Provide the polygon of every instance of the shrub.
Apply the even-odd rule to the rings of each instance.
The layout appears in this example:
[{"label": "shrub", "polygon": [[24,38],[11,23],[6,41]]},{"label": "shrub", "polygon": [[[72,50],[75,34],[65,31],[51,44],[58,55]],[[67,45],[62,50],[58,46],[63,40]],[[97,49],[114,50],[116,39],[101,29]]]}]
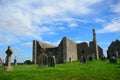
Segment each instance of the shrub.
[{"label": "shrub", "polygon": [[33,64],[31,60],[26,60],[25,59],[24,64]]}]

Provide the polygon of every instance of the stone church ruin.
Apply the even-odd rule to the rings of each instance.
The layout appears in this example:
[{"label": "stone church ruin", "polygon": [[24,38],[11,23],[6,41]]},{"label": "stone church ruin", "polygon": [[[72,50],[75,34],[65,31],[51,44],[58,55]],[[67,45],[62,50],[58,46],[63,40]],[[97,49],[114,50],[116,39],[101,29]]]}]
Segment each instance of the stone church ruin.
[{"label": "stone church ruin", "polygon": [[120,58],[120,41],[119,40],[115,40],[117,41],[114,41],[110,44],[108,48],[107,53],[108,58],[110,58],[114,56],[114,57],[119,58]]},{"label": "stone church ruin", "polygon": [[41,51],[42,49],[46,49],[46,53],[45,54],[49,57],[51,55],[55,57],[55,62],[58,63],[64,63],[69,62],[76,61],[81,59],[81,56],[85,56],[86,59],[92,58],[93,59],[98,59],[103,55],[103,51],[101,47],[97,45],[97,43],[95,29],[93,29],[93,40],[88,43],[86,42],[76,43],[68,38],[67,37],[63,37],[63,38],[58,46],[54,46],[50,44],[45,43],[36,41],[37,40],[33,40],[33,62],[34,64],[38,64],[39,58],[39,57],[42,53]]}]

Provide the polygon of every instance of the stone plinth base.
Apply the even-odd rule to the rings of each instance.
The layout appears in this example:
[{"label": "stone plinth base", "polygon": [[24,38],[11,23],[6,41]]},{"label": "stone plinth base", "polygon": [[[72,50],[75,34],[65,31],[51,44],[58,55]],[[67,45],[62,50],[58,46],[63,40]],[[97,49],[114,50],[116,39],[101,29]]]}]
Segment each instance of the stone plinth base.
[{"label": "stone plinth base", "polygon": [[6,71],[13,71],[13,68],[10,66],[5,66],[4,69]]}]

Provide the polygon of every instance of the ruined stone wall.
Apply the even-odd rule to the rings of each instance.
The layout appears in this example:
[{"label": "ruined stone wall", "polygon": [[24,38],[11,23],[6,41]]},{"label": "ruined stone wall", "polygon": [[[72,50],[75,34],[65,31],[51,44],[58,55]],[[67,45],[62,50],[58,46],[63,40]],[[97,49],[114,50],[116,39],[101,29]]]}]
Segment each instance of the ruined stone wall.
[{"label": "ruined stone wall", "polygon": [[114,41],[113,41],[108,48],[107,52],[108,58],[109,58],[113,56],[120,58],[120,41],[118,40]]},{"label": "ruined stone wall", "polygon": [[92,55],[93,59],[96,59],[96,51],[95,47],[96,47],[94,42],[92,41],[90,42],[89,43],[89,53],[91,57]]},{"label": "ruined stone wall", "polygon": [[38,40],[37,43],[37,54],[36,61],[38,65],[38,60],[40,59],[38,59],[41,53],[41,45],[40,47]]},{"label": "ruined stone wall", "polygon": [[53,48],[46,48],[46,53],[47,55],[51,55],[56,56],[57,54],[57,47]]},{"label": "ruined stone wall", "polygon": [[33,41],[33,63],[36,64],[38,63],[38,57],[40,54],[40,50],[41,48],[38,41],[34,40]]},{"label": "ruined stone wall", "polygon": [[50,55],[55,56],[55,62],[58,63],[57,52],[57,47],[53,48],[47,48],[46,51],[47,56],[52,56]]},{"label": "ruined stone wall", "polygon": [[57,49],[57,53],[58,63],[65,63],[71,61],[76,61],[77,59],[77,48],[76,43],[75,43],[67,38],[65,36],[60,43]]},{"label": "ruined stone wall", "polygon": [[[96,47],[94,42],[92,40],[89,44],[89,53],[95,60],[96,58],[96,51],[95,47]],[[98,45],[98,51],[99,57],[100,59],[102,55],[103,57],[103,49],[99,46]]]},{"label": "ruined stone wall", "polygon": [[57,55],[56,58],[58,59],[56,60],[58,64],[59,63],[63,63],[64,62],[63,59],[63,47],[64,49],[63,41],[61,41],[57,49],[57,53],[56,51]]},{"label": "ruined stone wall", "polygon": [[88,45],[86,42],[81,43],[77,44],[77,48],[78,60],[80,60],[81,56],[85,56],[87,58],[89,54],[89,50]]},{"label": "ruined stone wall", "polygon": [[[38,57],[40,56],[41,52],[41,48],[45,48],[46,49],[46,53],[49,57],[49,54],[53,53],[52,54],[54,57],[55,55],[56,63],[65,63],[71,61],[69,62],[73,61],[80,60],[81,56],[85,56],[87,58],[90,56],[94,58],[96,58],[96,53],[95,55],[96,51],[95,53],[96,48],[95,50],[95,45],[93,41],[90,42],[88,47],[88,43],[85,42],[77,44],[71,40],[66,37],[64,37],[61,41],[58,47],[52,47],[49,45],[43,43],[39,43],[39,42],[34,40],[33,43],[33,63],[36,64],[38,63]],[[98,49],[100,53],[98,54],[101,55],[103,54],[102,48],[98,47],[100,48]]]},{"label": "ruined stone wall", "polygon": [[66,63],[67,59],[67,41],[66,43],[67,39],[66,37],[63,37],[62,41],[63,47],[62,53],[63,55],[63,63]]},{"label": "ruined stone wall", "polygon": [[103,55],[103,50],[99,45],[98,47],[99,57],[100,59]]},{"label": "ruined stone wall", "polygon": [[78,60],[77,57],[77,47],[76,43],[75,43],[72,41],[68,39],[66,39],[66,61],[69,62]]}]

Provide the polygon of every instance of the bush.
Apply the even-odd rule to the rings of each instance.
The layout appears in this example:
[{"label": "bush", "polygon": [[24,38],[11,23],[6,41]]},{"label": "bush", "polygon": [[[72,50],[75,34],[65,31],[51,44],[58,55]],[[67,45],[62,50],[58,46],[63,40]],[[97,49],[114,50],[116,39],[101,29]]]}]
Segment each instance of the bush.
[{"label": "bush", "polygon": [[24,64],[33,64],[31,60],[26,60],[25,59]]}]

